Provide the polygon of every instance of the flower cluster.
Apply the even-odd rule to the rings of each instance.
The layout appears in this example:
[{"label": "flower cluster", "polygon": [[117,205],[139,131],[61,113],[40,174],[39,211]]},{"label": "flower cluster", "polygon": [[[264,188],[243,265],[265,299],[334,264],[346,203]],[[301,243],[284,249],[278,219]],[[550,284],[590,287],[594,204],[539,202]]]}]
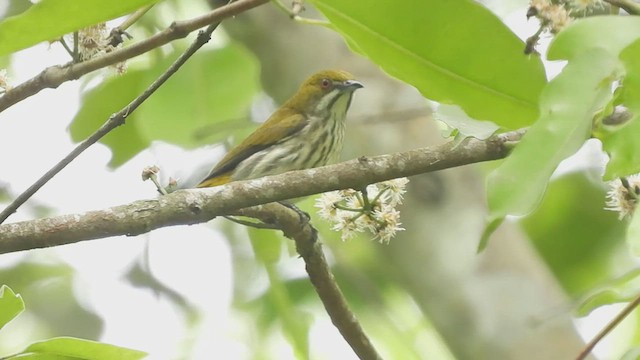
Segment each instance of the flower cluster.
[{"label": "flower cluster", "polygon": [[569,4],[572,9],[572,13],[574,12],[586,14],[598,9],[605,9],[604,0],[571,0]]},{"label": "flower cluster", "polygon": [[[77,34],[77,53],[79,61],[85,61],[108,53],[116,49],[122,45],[122,43],[116,46],[112,46],[110,38],[110,34],[105,23],[101,23],[79,30]],[[123,74],[127,70],[126,62],[122,61],[113,65],[112,66],[118,74]]]},{"label": "flower cluster", "polygon": [[615,211],[619,213],[619,219],[623,219],[632,216],[634,212],[640,196],[640,174],[636,174],[627,177],[614,180],[609,183],[610,188],[607,194],[606,210]]},{"label": "flower cluster", "polygon": [[402,203],[403,196],[408,179],[400,178],[367,186],[364,190],[358,191],[350,189],[330,192],[322,194],[315,202],[320,216],[333,224],[332,229],[336,231],[342,231],[342,241],[350,239],[358,232],[370,231],[380,243],[388,243],[398,231],[405,230],[400,225],[400,214],[396,207]]},{"label": "flower cluster", "polygon": [[5,91],[11,90],[12,87],[9,81],[6,69],[0,69],[0,93],[7,92]]},{"label": "flower cluster", "polygon": [[529,9],[527,13],[528,17],[534,16],[540,20],[541,25],[541,29],[548,29],[551,33],[556,34],[572,21],[569,13],[563,5],[553,3],[549,0],[531,0]]},{"label": "flower cluster", "polygon": [[530,0],[528,10],[526,14],[527,19],[534,17],[538,19],[540,23],[539,29],[531,36],[526,41],[525,54],[537,54],[536,47],[542,35],[546,33],[550,33],[554,35],[558,33],[572,22],[573,18],[584,17],[597,14],[606,8],[603,0]]},{"label": "flower cluster", "polygon": [[78,53],[80,57],[80,60],[87,60],[95,57],[107,51],[109,45],[107,40],[108,36],[107,28],[105,23],[101,23],[96,25],[85,28],[78,31]]}]

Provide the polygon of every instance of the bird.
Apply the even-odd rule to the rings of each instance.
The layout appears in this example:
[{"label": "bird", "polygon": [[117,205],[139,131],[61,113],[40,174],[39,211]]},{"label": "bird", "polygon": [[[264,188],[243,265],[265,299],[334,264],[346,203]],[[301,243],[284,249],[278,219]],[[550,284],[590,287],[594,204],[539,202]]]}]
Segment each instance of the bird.
[{"label": "bird", "polygon": [[364,86],[349,73],[341,70],[323,70],[312,75],[304,81],[296,93],[276,110],[267,120],[245,139],[229,151],[222,159],[196,187],[201,188],[219,186],[233,181],[254,179],[260,177],[322,166],[337,162],[342,150],[345,128],[345,117],[355,91]]}]

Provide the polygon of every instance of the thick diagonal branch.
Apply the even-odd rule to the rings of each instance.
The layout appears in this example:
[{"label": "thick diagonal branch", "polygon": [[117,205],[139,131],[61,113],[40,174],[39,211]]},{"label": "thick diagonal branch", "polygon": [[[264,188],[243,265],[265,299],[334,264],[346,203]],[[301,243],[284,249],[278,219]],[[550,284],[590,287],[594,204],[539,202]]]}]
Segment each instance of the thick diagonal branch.
[{"label": "thick diagonal branch", "polygon": [[277,203],[271,203],[238,210],[235,214],[256,218],[266,223],[275,224],[289,238],[295,241],[297,251],[305,262],[305,267],[310,279],[326,310],[333,323],[360,359],[369,359],[373,360],[381,358],[365,333],[356,317],[351,310],[331,271],[322,250],[321,243],[317,241],[316,230],[307,222],[301,222],[298,213],[289,208]]}]

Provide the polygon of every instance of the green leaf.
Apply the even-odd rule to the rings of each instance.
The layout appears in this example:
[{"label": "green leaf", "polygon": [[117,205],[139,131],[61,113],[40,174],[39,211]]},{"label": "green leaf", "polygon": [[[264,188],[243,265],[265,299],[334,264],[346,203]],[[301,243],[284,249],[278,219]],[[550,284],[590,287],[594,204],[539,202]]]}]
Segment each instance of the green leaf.
[{"label": "green leaf", "polygon": [[480,120],[490,120],[505,128],[517,128],[531,124],[538,117],[538,97],[547,80],[539,57],[523,55],[524,44],[495,16],[483,6],[472,0],[354,1],[332,0],[311,0],[313,4],[329,19],[334,27],[346,38],[348,43],[357,45],[357,50],[384,69],[389,74],[416,87],[426,97],[441,103],[458,105],[471,117]]},{"label": "green leaf", "polygon": [[[519,223],[540,256],[545,262],[567,294],[572,297],[580,297],[586,292],[591,292],[597,286],[602,286],[604,282],[611,284],[611,278],[620,274],[613,274],[633,260],[626,253],[620,253],[620,247],[624,245],[625,224],[619,221],[616,213],[604,209],[606,189],[600,180],[600,169],[592,168],[587,171],[579,171],[571,172],[554,179],[550,184],[539,207],[531,214],[520,219]],[[617,270],[611,268],[612,255],[616,258]],[[628,282],[630,278],[617,280],[616,286],[622,283]],[[638,282],[633,286],[628,287],[637,289]],[[640,270],[632,277],[637,277]]]},{"label": "green leaf", "polygon": [[[83,95],[82,104],[79,111],[74,118],[69,128],[72,140],[78,142],[82,141],[98,129],[108,119],[110,115],[118,111],[132,101],[149,83],[146,72],[142,70],[129,70],[124,75],[109,78],[99,85]],[[112,168],[122,164],[144,149],[150,144],[150,140],[143,137],[135,124],[142,120],[138,112],[133,112],[127,119],[124,125],[112,130],[99,141],[111,149],[113,155],[109,164]]]},{"label": "green leaf", "polygon": [[469,117],[457,106],[445,105],[439,105],[434,114],[434,118],[444,123],[451,128],[456,129],[464,137],[472,137],[483,140],[488,138],[496,132],[500,128],[492,122],[475,120]]},{"label": "green leaf", "polygon": [[5,19],[0,24],[0,56],[31,46],[43,41],[50,41],[82,28],[128,14],[143,6],[157,2],[159,0],[135,0],[121,1],[99,0],[41,0],[19,15]]},{"label": "green leaf", "polygon": [[282,248],[283,237],[274,231],[267,231],[253,228],[249,228],[248,231],[251,242],[256,259],[265,264],[276,264],[280,259],[282,254],[283,246]]},{"label": "green leaf", "polygon": [[126,360],[135,360],[144,358],[148,353],[140,351],[88,340],[68,337],[58,337],[34,343],[29,346],[20,354],[20,358],[27,355],[38,355],[37,359],[45,359],[49,356],[59,357],[60,356],[76,359],[99,360],[109,360],[113,359]]},{"label": "green leaf", "polygon": [[29,315],[33,318],[37,318],[40,322],[48,324],[47,328],[50,333],[56,334],[63,333],[68,336],[73,336],[91,338],[97,338],[102,332],[104,325],[102,319],[78,303],[73,291],[74,270],[63,262],[50,261],[46,263],[35,261],[22,261],[0,268],[0,278],[7,284],[11,284],[12,289],[18,290],[23,299],[28,299]]},{"label": "green leaf", "polygon": [[550,45],[547,56],[548,60],[570,59],[588,49],[597,47],[603,49],[616,57],[625,48],[635,41],[640,39],[640,18],[633,16],[598,16],[584,19],[575,22],[559,33]]},{"label": "green leaf", "polygon": [[606,289],[598,292],[590,296],[582,302],[576,310],[576,315],[582,317],[586,316],[594,310],[604,305],[608,305],[632,300],[636,296],[624,296],[618,292],[610,289]]},{"label": "green leaf", "polygon": [[[162,140],[175,144],[191,148],[205,144],[210,138],[197,138],[198,132],[213,125],[230,120],[246,119],[250,104],[260,88],[259,83],[259,64],[249,52],[240,46],[230,45],[214,51],[203,51],[195,56],[141,107],[139,117],[143,120],[135,123],[144,139],[155,140]],[[167,59],[158,67],[166,69],[174,59]]]},{"label": "green leaf", "polygon": [[264,297],[269,307],[280,322],[283,331],[297,355],[298,358],[309,358],[309,333],[311,322],[309,314],[299,310],[295,304],[291,294],[282,276],[278,271],[278,261],[281,257],[283,240],[287,241],[284,237],[273,231],[268,231],[250,228],[249,233],[253,249],[257,260],[263,263],[264,267],[269,279],[270,286]]},{"label": "green leaf", "polygon": [[580,303],[576,310],[576,316],[587,316],[594,310],[601,306],[631,301],[637,297],[637,288],[640,277],[639,269],[634,269],[617,278],[611,279],[607,279],[606,283],[602,285],[597,289],[581,299]]},{"label": "green leaf", "polygon": [[[127,117],[125,125],[113,130],[100,141],[111,149],[113,156],[109,164],[112,168],[119,166],[147,147],[153,140],[162,140],[187,147],[199,146],[212,139],[206,137],[198,139],[197,134],[208,126],[239,118],[245,113],[259,88],[258,65],[251,55],[242,47],[230,45],[222,49],[199,52],[192,58],[136,111]],[[111,114],[121,109],[148,87],[172,62],[179,54],[175,54],[146,70],[130,70],[122,76],[111,77],[95,88],[84,94],[81,107],[70,127],[71,136],[74,141],[82,141],[102,125]],[[216,134],[221,137],[229,133]]]},{"label": "green leaf", "polygon": [[5,285],[0,286],[0,330],[10,321],[22,312],[25,308],[24,303],[20,295],[16,295],[12,290],[12,289]]},{"label": "green leaf", "polygon": [[480,239],[477,249],[478,253],[482,252],[488,244],[490,237],[497,228],[504,222],[505,216],[500,217],[495,217],[487,221],[482,233]]},{"label": "green leaf", "polygon": [[610,84],[618,67],[618,61],[602,49],[593,49],[572,60],[557,77],[548,84],[541,97],[541,117],[530,129],[512,153],[488,178],[488,199],[490,211],[489,223],[509,215],[525,215],[533,211],[540,201],[551,175],[560,162],[577,151],[590,136],[591,122],[594,112],[605,104],[611,97]]},{"label": "green leaf", "polygon": [[633,174],[640,172],[640,142],[637,141],[637,134],[640,133],[640,40],[635,42],[620,53],[620,57],[625,68],[626,74],[623,81],[622,96],[623,102],[632,114],[632,118],[622,125],[614,127],[599,137],[603,144],[603,149],[609,154],[610,160],[607,165],[605,176],[606,181],[616,178]]}]

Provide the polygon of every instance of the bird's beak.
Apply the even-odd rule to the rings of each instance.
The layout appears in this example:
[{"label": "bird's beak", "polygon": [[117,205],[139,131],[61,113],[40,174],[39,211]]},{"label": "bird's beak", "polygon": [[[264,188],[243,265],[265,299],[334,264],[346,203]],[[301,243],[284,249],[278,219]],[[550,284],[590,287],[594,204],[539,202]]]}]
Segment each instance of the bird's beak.
[{"label": "bird's beak", "polygon": [[362,83],[356,80],[346,80],[340,84],[340,88],[343,90],[355,91],[357,89],[365,87]]}]

